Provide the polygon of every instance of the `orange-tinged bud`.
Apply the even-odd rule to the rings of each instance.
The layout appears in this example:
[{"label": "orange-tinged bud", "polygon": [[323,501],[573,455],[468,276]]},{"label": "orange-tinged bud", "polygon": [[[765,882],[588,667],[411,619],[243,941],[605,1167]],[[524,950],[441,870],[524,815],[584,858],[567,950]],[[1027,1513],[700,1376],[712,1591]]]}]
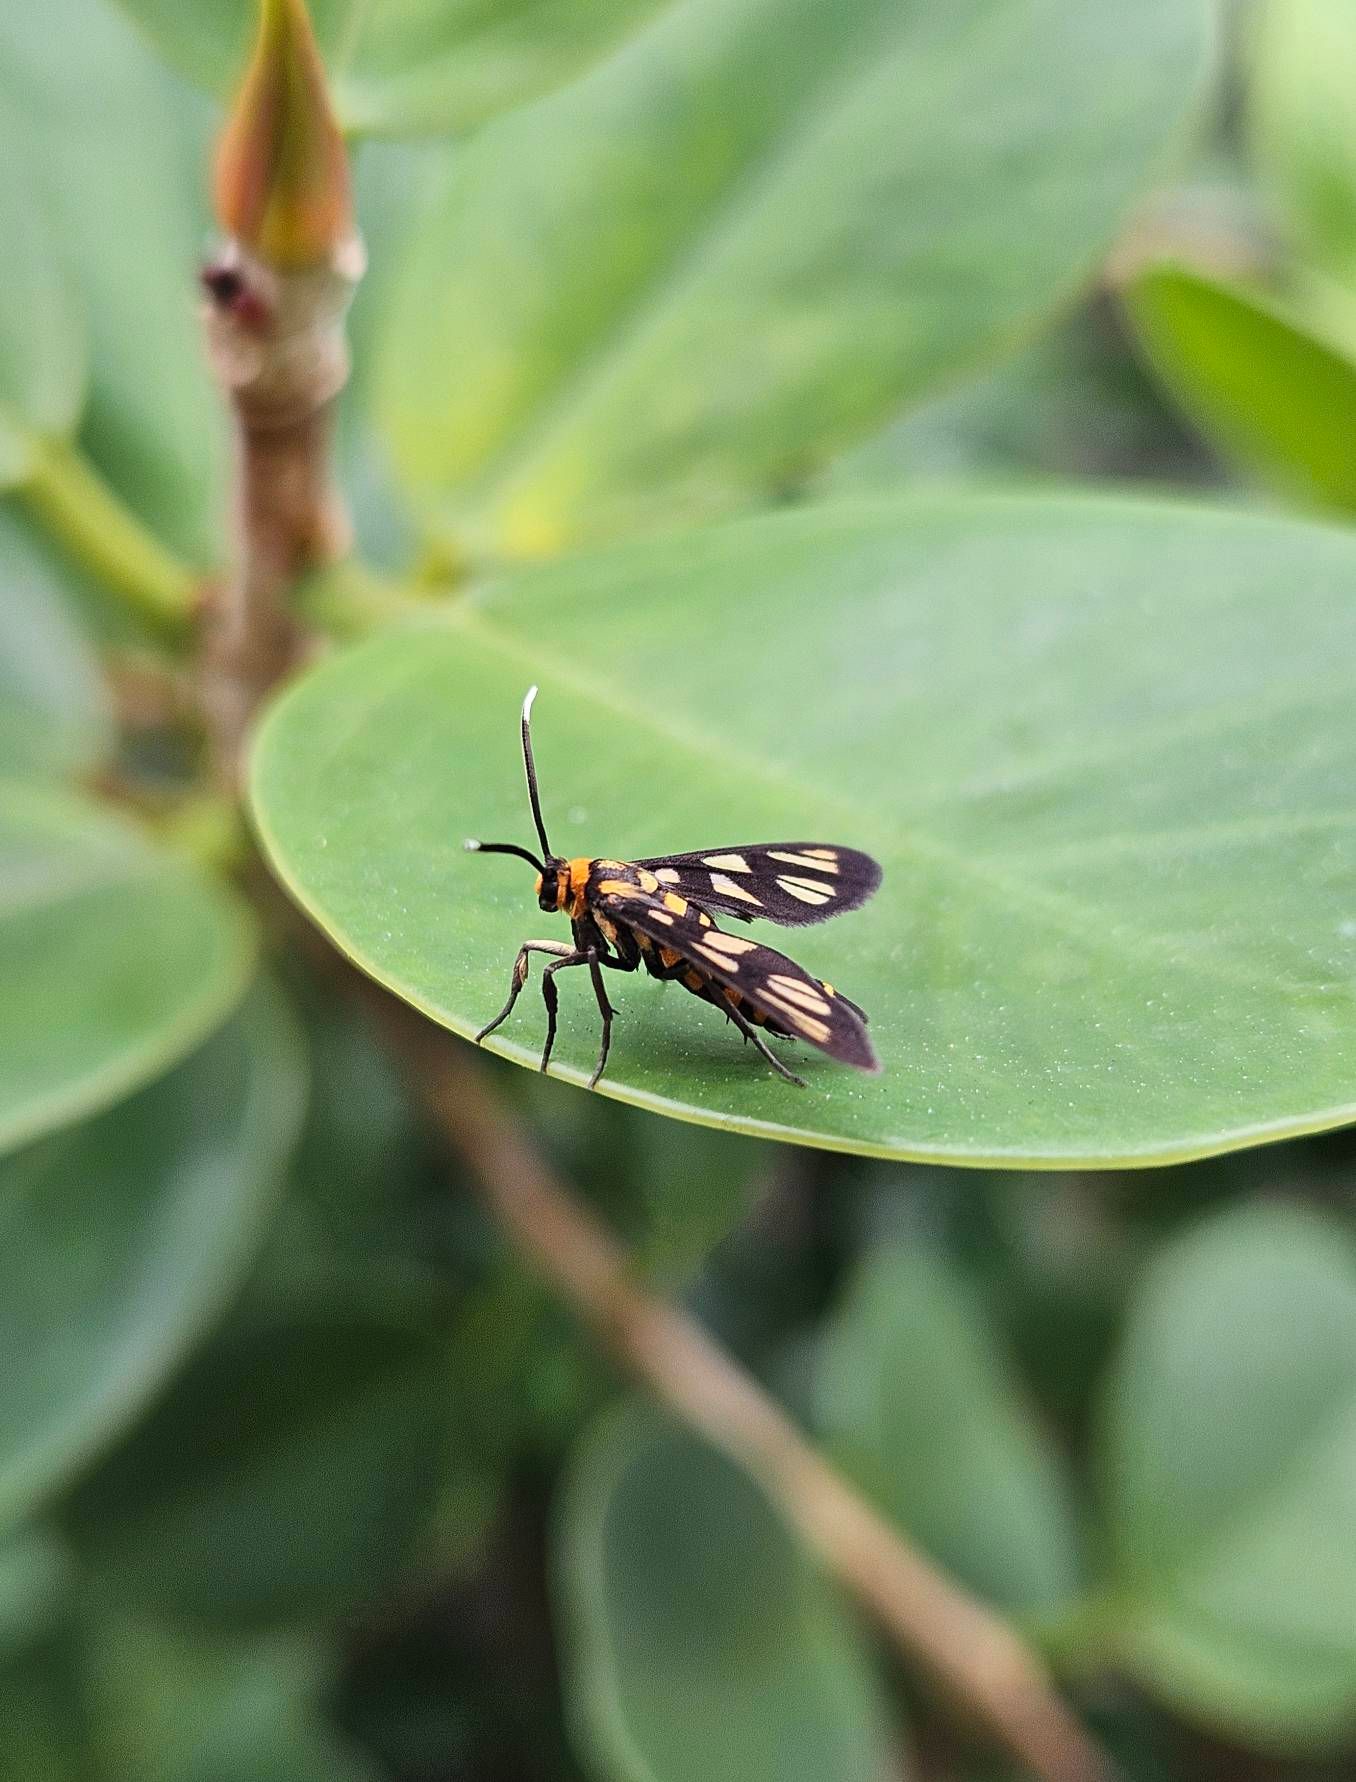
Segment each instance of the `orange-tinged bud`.
[{"label": "orange-tinged bud", "polygon": [[218,146],[214,176],[215,209],[222,228],[263,263],[291,272],[328,262],[354,231],[347,153],[330,101],[324,68],[304,0],[261,0],[261,28],[253,55]]}]

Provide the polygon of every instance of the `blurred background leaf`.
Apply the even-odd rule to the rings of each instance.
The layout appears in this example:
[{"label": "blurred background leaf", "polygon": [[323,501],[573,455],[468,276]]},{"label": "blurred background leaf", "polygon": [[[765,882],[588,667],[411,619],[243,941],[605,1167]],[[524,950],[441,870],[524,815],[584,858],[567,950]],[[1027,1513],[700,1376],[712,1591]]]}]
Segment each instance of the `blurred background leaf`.
[{"label": "blurred background leaf", "polygon": [[1351,1488],[1356,1466],[1356,1258],[1350,1229],[1284,1208],[1257,1206],[1222,1213],[1162,1252],[1139,1287],[1107,1393],[1102,1461],[1118,1573],[1108,1627],[1118,1650],[1150,1686],[1187,1713],[1282,1750],[1330,1739],[1347,1730],[1356,1712],[1356,1505]]},{"label": "blurred background leaf", "polygon": [[700,1442],[659,1422],[653,1414],[632,1408],[609,1416],[578,1451],[565,1492],[558,1532],[557,1579],[562,1629],[580,1734],[602,1774],[632,1782],[874,1782],[886,1774],[903,1781],[911,1774],[867,1653],[832,1595],[752,1482]]},{"label": "blurred background leaf", "polygon": [[318,1706],[328,1667],[323,1653],[296,1635],[188,1641],[151,1624],[106,1612],[95,1619],[86,1637],[87,1692],[93,1702],[94,1744],[101,1775],[135,1777],[141,1782],[376,1782],[378,1772],[323,1723]]},{"label": "blurred background leaf", "polygon": [[0,1150],[23,1142],[108,1105],[190,1052],[242,996],[255,954],[251,922],[226,889],[107,808],[50,787],[0,781],[0,980],[8,989],[0,1011]]},{"label": "blurred background leaf", "polygon": [[1351,94],[1356,81],[1356,14],[1346,0],[1255,0],[1249,11],[1245,63],[1250,103],[1247,114],[1254,159],[1261,184],[1292,247],[1313,270],[1325,272],[1352,291],[1353,325],[1356,321],[1356,134],[1352,123]]},{"label": "blurred background leaf", "polygon": [[1079,1584],[1078,1538],[1070,1486],[1052,1440],[1039,1427],[974,1291],[940,1258],[924,1251],[879,1248],[865,1258],[826,1337],[816,1394],[818,1421],[840,1465],[905,1532],[973,1590],[1011,1610],[1053,1611],[1076,1594]]},{"label": "blurred background leaf", "polygon": [[812,0],[687,0],[565,93],[501,123],[458,156],[411,242],[404,278],[388,316],[380,403],[401,466],[453,555],[533,557],[785,491],[907,399],[917,400],[1036,323],[1087,275],[1115,217],[1139,191],[1202,84],[1204,9],[1165,0],[1114,13],[1088,0],[973,0],[940,13],[865,0],[829,7]]},{"label": "blurred background leaf", "polygon": [[0,506],[0,571],[4,593],[0,605],[0,776],[17,778],[35,774],[64,775],[90,771],[104,759],[113,745],[112,715],[93,644],[86,636],[49,555],[42,550],[15,512]]},{"label": "blurred background leaf", "polygon": [[1142,273],[1126,291],[1130,312],[1151,362],[1187,413],[1218,446],[1222,454],[1291,500],[1356,513],[1356,473],[1350,445],[1356,429],[1356,363],[1340,346],[1321,337],[1297,314],[1288,312],[1262,293],[1230,285],[1182,267],[1159,266]]},{"label": "blurred background leaf", "polygon": [[[403,0],[403,4],[372,9],[359,0],[314,0],[311,10],[345,125],[354,132],[407,136],[466,129],[569,78],[595,58],[607,54],[639,22],[661,7],[663,0]],[[120,0],[170,62],[216,93],[225,92],[243,67],[255,23],[250,0]]]},{"label": "blurred background leaf", "polygon": [[162,70],[112,0],[47,0],[43,7],[9,6],[0,9],[0,112],[24,138],[46,219],[89,336],[89,391],[81,429],[82,442],[116,489],[173,546],[197,563],[213,563],[222,551],[227,458],[225,422],[206,370],[192,290],[193,272],[209,241],[204,172],[211,112]]},{"label": "blurred background leaf", "polygon": [[0,490],[24,481],[43,439],[68,437],[78,423],[85,384],[85,339],[82,319],[60,260],[57,233],[37,181],[37,160],[9,110],[0,108],[0,238],[5,242],[6,276],[0,284]]},{"label": "blurred background leaf", "polygon": [[107,1589],[133,1605],[205,1623],[258,1624],[346,1614],[396,1580],[429,1523],[440,1488],[448,1437],[448,1401],[439,1348],[426,1333],[343,1313],[339,1306],[230,1327],[191,1363],[149,1418],[78,1487],[65,1504],[61,1523],[74,1549]]},{"label": "blurred background leaf", "polygon": [[300,1115],[302,1086],[296,1038],[273,995],[259,991],[235,1018],[177,1069],[104,1114],[20,1150],[0,1164],[0,1528],[66,1480],[133,1420],[227,1300],[260,1240]]}]

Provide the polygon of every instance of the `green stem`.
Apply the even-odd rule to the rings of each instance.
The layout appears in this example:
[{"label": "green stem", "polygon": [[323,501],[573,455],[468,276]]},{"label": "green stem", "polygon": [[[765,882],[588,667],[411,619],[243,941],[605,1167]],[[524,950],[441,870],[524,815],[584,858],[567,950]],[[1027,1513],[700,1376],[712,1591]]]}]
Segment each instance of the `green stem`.
[{"label": "green stem", "polygon": [[196,596],[198,577],[138,520],[75,447],[64,441],[34,441],[25,479],[16,492],[42,524],[86,567],[159,632],[177,633],[189,625]]}]

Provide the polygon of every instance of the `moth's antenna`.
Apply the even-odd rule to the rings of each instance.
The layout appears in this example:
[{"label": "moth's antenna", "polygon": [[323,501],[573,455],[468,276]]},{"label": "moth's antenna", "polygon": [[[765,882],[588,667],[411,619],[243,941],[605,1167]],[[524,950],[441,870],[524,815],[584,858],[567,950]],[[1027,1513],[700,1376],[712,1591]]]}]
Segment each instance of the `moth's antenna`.
[{"label": "moth's antenna", "polygon": [[514,844],[487,844],[475,839],[467,839],[464,844],[465,851],[509,854],[524,859],[540,873],[545,871],[544,864],[528,851]]},{"label": "moth's antenna", "polygon": [[554,858],[546,833],[540,807],[538,787],[530,736],[530,715],[532,706],[539,688],[534,684],[528,691],[523,704],[521,724],[522,745],[527,782],[533,817],[544,855],[548,858]]}]

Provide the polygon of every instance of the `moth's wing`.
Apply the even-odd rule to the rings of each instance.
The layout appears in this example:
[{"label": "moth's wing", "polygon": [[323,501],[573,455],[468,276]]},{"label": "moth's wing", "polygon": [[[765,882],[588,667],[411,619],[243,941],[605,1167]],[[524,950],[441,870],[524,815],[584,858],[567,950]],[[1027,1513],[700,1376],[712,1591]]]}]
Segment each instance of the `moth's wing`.
[{"label": "moth's wing", "polygon": [[750,920],[760,917],[787,926],[809,925],[861,906],[881,884],[881,868],[875,860],[860,851],[818,843],[777,842],[670,855],[637,862],[670,888],[708,909]]},{"label": "moth's wing", "polygon": [[705,913],[674,890],[652,895],[635,886],[598,897],[600,910],[689,961],[700,973],[739,995],[740,999],[793,1035],[802,1038],[838,1061],[874,1073],[880,1069],[867,1033],[865,1019],[857,1006],[783,954],[741,935],[728,934],[711,923]]}]

